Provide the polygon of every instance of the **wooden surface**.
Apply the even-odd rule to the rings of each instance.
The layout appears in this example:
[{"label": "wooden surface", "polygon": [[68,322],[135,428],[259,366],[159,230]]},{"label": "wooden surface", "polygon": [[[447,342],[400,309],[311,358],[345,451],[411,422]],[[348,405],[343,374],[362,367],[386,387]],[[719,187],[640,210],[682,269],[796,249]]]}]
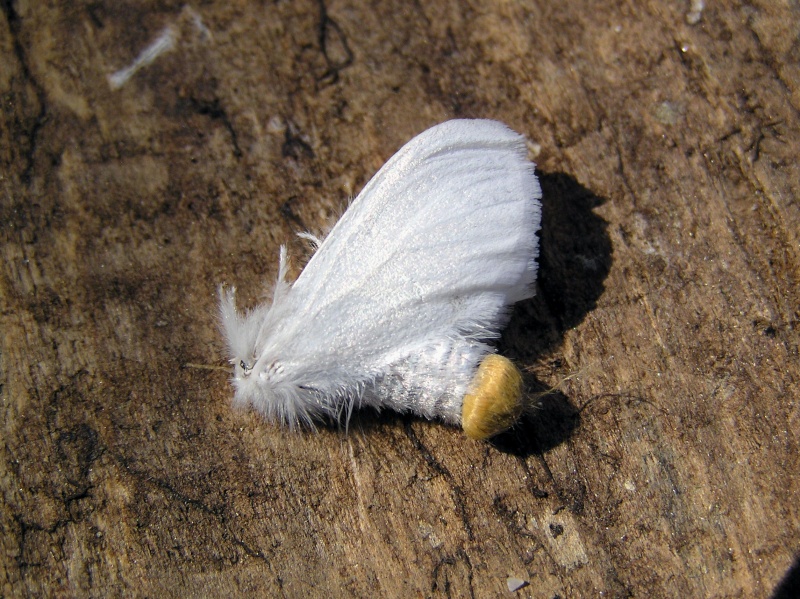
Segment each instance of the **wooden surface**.
[{"label": "wooden surface", "polygon": [[[797,164],[800,127],[800,11],[795,3],[767,0],[740,3],[709,0],[697,23],[689,0],[481,2],[73,2],[2,0],[0,24],[0,157],[2,449],[0,453],[0,593],[4,596],[229,596],[508,597],[507,577],[529,581],[518,597],[770,597],[800,549],[800,333],[800,171]],[[323,230],[383,162],[413,135],[442,120],[462,116],[499,118],[529,138],[545,192],[540,294],[517,308],[501,348],[524,368],[532,397],[557,386],[518,429],[492,443],[471,442],[455,429],[405,416],[358,414],[347,433],[332,429],[293,435],[230,407],[232,392],[226,373],[186,365],[225,363],[216,321],[216,285],[227,281],[251,306],[268,292],[276,274],[278,247],[300,229]],[[113,89],[108,77],[131,63],[169,28],[174,46]]]}]

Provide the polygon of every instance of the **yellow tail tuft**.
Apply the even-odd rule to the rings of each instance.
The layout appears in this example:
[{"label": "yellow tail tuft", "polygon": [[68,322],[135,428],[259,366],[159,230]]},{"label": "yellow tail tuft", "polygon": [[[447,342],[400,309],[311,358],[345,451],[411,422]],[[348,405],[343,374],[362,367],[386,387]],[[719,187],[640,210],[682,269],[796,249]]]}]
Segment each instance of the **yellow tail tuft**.
[{"label": "yellow tail tuft", "polygon": [[495,354],[489,354],[482,360],[463,400],[462,415],[462,427],[468,437],[478,440],[487,439],[510,428],[522,413],[522,393],[523,381],[520,372],[510,360]]}]

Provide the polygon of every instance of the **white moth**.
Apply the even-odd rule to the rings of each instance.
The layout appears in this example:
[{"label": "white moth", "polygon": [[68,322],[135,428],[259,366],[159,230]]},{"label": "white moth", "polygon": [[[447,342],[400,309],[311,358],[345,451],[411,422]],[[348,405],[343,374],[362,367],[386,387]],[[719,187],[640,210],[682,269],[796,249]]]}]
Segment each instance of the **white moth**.
[{"label": "white moth", "polygon": [[531,162],[527,160],[525,139],[499,122],[487,120],[452,120],[431,128],[410,141],[377,172],[326,237],[294,283],[286,282],[287,250],[281,246],[278,279],[271,305],[262,305],[243,314],[236,310],[234,289],[220,290],[222,325],[234,367],[235,405],[251,406],[270,420],[294,427],[332,419],[346,424],[353,409],[368,406],[410,412],[462,426],[470,438],[487,438],[510,427],[522,411],[522,377],[512,362],[493,353],[492,343],[508,319],[511,304],[534,295],[541,191]]}]

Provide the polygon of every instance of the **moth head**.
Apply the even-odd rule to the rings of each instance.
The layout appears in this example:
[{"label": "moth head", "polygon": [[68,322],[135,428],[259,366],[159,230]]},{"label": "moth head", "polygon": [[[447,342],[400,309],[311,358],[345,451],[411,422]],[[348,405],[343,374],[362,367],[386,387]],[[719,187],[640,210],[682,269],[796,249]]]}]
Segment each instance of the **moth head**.
[{"label": "moth head", "polygon": [[263,337],[269,322],[271,307],[261,306],[253,310],[241,313],[237,310],[235,302],[235,288],[224,289],[220,287],[220,313],[221,327],[227,342],[229,353],[229,360],[234,370],[233,380],[236,390],[236,402],[255,405],[269,397],[271,388],[280,382],[283,372],[283,365],[277,360],[264,353]]},{"label": "moth head", "polygon": [[233,367],[233,381],[235,389],[234,405],[251,406],[272,421],[278,421],[293,427],[301,423],[311,425],[313,412],[320,410],[319,402],[314,401],[315,394],[298,385],[290,374],[293,368],[281,362],[276,343],[270,334],[286,315],[288,307],[285,300],[290,287],[285,280],[288,260],[285,248],[281,246],[279,274],[271,305],[263,305],[245,312],[239,312],[236,307],[235,288],[219,288],[220,310],[220,326],[227,342],[230,361]]},{"label": "moth head", "polygon": [[224,289],[219,288],[221,327],[227,342],[230,361],[234,368],[234,380],[238,391],[243,390],[248,386],[247,382],[254,382],[258,377],[259,364],[257,346],[260,330],[260,324],[263,320],[257,313],[260,309],[242,314],[236,309],[235,298],[235,288]]}]

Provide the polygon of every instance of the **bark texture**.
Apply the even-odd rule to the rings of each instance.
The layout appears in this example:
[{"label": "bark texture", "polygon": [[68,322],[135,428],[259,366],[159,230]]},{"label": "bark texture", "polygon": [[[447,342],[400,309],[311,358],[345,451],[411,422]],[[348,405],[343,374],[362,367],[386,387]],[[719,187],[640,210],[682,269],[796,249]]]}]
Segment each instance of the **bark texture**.
[{"label": "bark texture", "polygon": [[[800,8],[792,1],[683,1],[369,2],[327,1],[1,1],[0,10],[0,415],[0,596],[364,596],[503,596],[508,576],[528,581],[519,597],[770,597],[800,548],[800,168]],[[358,414],[349,428],[294,435],[230,407],[232,392],[225,372],[190,365],[224,363],[216,319],[216,285],[235,282],[243,300],[256,303],[275,280],[279,245],[299,230],[323,230],[385,160],[417,132],[453,116],[500,119],[529,137],[545,191],[541,273],[537,297],[518,306],[501,348],[526,370],[526,384],[541,405],[514,431],[490,443],[471,442],[458,430],[396,414]]]}]

